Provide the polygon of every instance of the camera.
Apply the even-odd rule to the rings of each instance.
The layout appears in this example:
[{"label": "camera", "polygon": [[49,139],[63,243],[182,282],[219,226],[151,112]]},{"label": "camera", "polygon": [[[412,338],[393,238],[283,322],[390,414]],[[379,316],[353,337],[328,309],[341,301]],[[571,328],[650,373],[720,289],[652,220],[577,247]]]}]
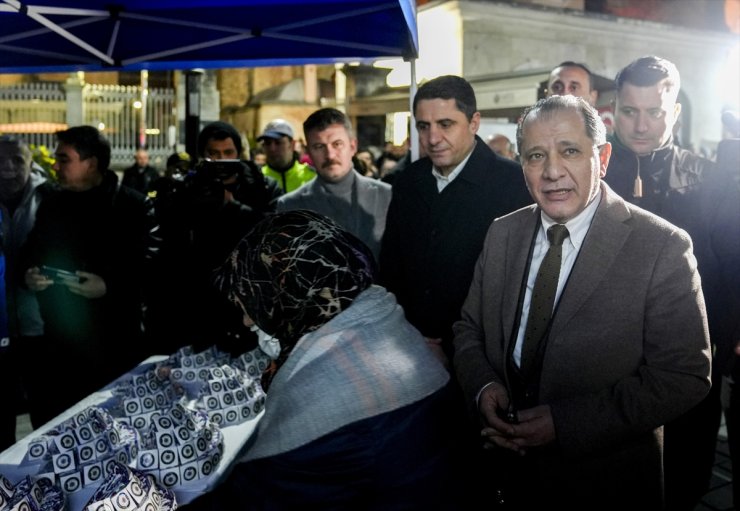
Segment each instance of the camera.
[{"label": "camera", "polygon": [[196,165],[195,170],[196,179],[199,178],[208,181],[218,181],[222,182],[230,177],[243,174],[245,169],[245,165],[241,160],[235,159],[223,160],[202,160]]},{"label": "camera", "polygon": [[[240,160],[202,160],[195,167],[193,172],[189,174],[184,182],[186,187],[193,196],[194,201],[207,201],[214,200],[218,202],[222,202],[225,188],[231,190],[238,186],[239,181],[245,172],[245,164]],[[226,184],[223,182],[233,177],[237,177],[234,183]]]}]

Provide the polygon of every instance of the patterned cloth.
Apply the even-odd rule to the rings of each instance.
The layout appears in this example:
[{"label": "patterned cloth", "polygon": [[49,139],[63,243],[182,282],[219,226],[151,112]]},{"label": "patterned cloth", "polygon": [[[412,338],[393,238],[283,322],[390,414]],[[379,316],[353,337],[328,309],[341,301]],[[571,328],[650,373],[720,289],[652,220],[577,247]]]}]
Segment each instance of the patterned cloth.
[{"label": "patterned cloth", "polygon": [[294,210],[273,215],[259,223],[239,244],[217,275],[216,285],[229,296],[229,300],[240,306],[263,331],[279,339],[282,350],[275,364],[275,370],[279,368],[302,336],[319,328],[352,304],[355,297],[372,284],[377,269],[372,254],[366,245],[328,218],[307,210]]}]

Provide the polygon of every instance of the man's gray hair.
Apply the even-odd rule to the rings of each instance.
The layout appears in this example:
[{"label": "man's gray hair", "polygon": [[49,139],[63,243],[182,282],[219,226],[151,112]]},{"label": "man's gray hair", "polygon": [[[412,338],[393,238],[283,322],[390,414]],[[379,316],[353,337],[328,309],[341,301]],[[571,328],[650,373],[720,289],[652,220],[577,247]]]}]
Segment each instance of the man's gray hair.
[{"label": "man's gray hair", "polygon": [[606,143],[606,128],[597,110],[588,104],[583,98],[571,96],[553,96],[540,100],[532,106],[527,108],[524,112],[519,122],[516,134],[518,149],[521,154],[523,150],[523,126],[529,116],[535,116],[539,118],[548,117],[557,112],[568,110],[573,110],[580,114],[583,119],[586,135],[593,141],[595,146],[599,147]]}]

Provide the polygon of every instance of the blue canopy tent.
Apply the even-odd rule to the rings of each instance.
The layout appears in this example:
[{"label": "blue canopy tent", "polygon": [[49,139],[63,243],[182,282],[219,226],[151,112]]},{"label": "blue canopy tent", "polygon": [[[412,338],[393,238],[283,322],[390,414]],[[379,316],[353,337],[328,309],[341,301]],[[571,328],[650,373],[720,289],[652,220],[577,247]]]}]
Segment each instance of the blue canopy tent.
[{"label": "blue canopy tent", "polygon": [[399,56],[411,60],[419,54],[414,0],[46,0],[0,0],[0,73],[25,73],[58,71],[153,70],[269,66],[355,61]]},{"label": "blue canopy tent", "polygon": [[[28,0],[0,0],[0,73],[24,73],[123,70],[128,71],[273,66],[365,61],[390,57],[402,57],[409,61],[414,77],[414,60],[418,55],[418,42],[415,0]],[[188,115],[185,129],[190,151],[198,130],[198,119]],[[412,151],[417,154],[413,136]]]}]

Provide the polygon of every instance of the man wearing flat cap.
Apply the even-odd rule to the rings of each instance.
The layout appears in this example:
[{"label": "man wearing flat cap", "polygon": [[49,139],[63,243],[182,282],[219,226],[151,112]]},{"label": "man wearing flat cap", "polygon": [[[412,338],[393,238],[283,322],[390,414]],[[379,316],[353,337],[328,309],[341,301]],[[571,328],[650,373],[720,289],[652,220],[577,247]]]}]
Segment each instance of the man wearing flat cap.
[{"label": "man wearing flat cap", "polygon": [[257,140],[261,142],[266,158],[266,163],[262,168],[263,174],[276,180],[285,193],[293,191],[316,176],[315,172],[309,165],[299,162],[298,157],[293,148],[294,130],[288,122],[282,119],[275,119],[267,124]]}]

